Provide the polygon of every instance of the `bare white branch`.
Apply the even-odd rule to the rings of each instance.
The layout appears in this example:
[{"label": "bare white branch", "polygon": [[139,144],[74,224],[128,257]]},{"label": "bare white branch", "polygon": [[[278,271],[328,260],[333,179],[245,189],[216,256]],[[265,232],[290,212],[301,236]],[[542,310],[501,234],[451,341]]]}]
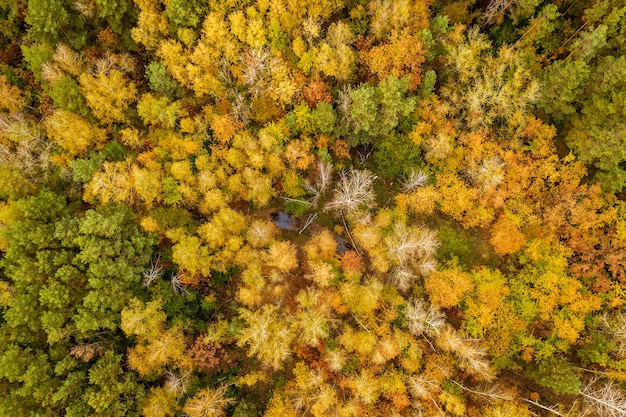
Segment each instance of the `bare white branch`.
[{"label": "bare white branch", "polygon": [[248,87],[251,94],[258,96],[265,92],[268,88],[267,83],[267,78],[270,72],[271,64],[271,56],[269,48],[252,48],[242,57],[243,71],[243,76],[244,82]]},{"label": "bare white branch", "polygon": [[231,111],[231,115],[233,119],[245,125],[249,122],[250,118],[250,110],[249,106],[246,102],[245,98],[242,94],[238,94],[235,98],[232,103]]},{"label": "bare white branch", "polygon": [[439,385],[436,380],[428,378],[428,377],[422,374],[416,374],[407,377],[407,385],[410,393],[412,397],[418,400],[423,400],[427,398],[434,393],[438,391]]},{"label": "bare white branch", "polygon": [[385,238],[385,243],[388,249],[390,259],[399,265],[405,265],[414,261],[420,258],[428,258],[433,256],[436,252],[440,244],[436,234],[434,231],[421,227],[419,228],[409,227],[402,223],[396,223],[392,233]]},{"label": "bare white branch", "polygon": [[420,262],[417,267],[419,272],[422,276],[427,276],[429,275],[436,270],[437,266],[437,262],[434,258],[428,257],[427,257]]},{"label": "bare white branch", "polygon": [[144,278],[143,285],[148,288],[152,283],[158,280],[162,277],[163,273],[163,266],[160,260],[160,253],[156,260],[151,262],[150,266],[143,274]]},{"label": "bare white branch", "polygon": [[374,150],[372,146],[368,144],[363,151],[357,151],[358,159],[359,157],[359,162],[361,165],[370,157]]},{"label": "bare white branch", "polygon": [[484,349],[471,340],[466,339],[457,331],[448,324],[440,333],[437,340],[437,344],[446,351],[454,353],[458,360],[458,365],[467,372],[489,381],[495,377],[495,373],[487,357]]},{"label": "bare white branch", "polygon": [[310,225],[314,222],[318,215],[318,213],[314,213],[310,214],[305,223],[299,231],[299,234],[303,233]]},{"label": "bare white branch", "polygon": [[407,291],[411,286],[415,280],[416,276],[414,272],[404,267],[398,267],[393,269],[390,275],[391,283],[397,288],[402,291]]},{"label": "bare white branch", "polygon": [[582,387],[579,394],[583,396],[586,405],[591,412],[600,416],[607,417],[622,417],[626,416],[626,392],[619,388],[617,384],[611,381],[605,382],[598,382],[598,379],[593,379]]},{"label": "bare white branch", "polygon": [[336,107],[342,116],[344,123],[348,126],[353,124],[353,120],[350,114],[350,110],[352,106],[352,99],[350,95],[351,90],[349,87],[345,87],[339,91],[338,97],[336,101]]},{"label": "bare white branch", "polygon": [[550,406],[546,406],[536,401],[530,400],[531,399],[522,398],[522,400],[551,413],[561,417],[566,417],[566,416],[558,411],[558,408],[559,404],[557,404]]},{"label": "bare white branch", "polygon": [[626,356],[626,314],[619,312],[615,314],[604,314],[601,319],[601,324],[603,329],[609,332],[609,333],[615,342],[618,348],[618,354],[621,358]]},{"label": "bare white branch", "polygon": [[501,386],[495,384],[491,384],[487,386],[482,389],[472,389],[463,385],[453,379],[450,381],[464,390],[470,393],[478,396],[485,399],[490,402],[511,401],[515,398],[511,394],[504,391]]},{"label": "bare white branch", "polygon": [[334,191],[333,199],[325,206],[327,210],[345,213],[347,216],[351,216],[359,212],[365,208],[370,208],[374,206],[375,200],[375,196],[372,188],[374,176],[368,170],[352,170],[348,172],[342,172],[338,183]]},{"label": "bare white branch", "polygon": [[48,168],[50,164],[50,154],[52,150],[52,144],[44,139],[42,131],[38,123],[31,120],[27,120],[23,115],[19,114],[9,116],[5,114],[0,114],[0,136],[7,139],[5,144],[0,143],[0,164],[6,164],[14,167],[20,170],[29,176],[32,180],[40,180],[46,176]]},{"label": "bare white branch", "polygon": [[186,291],[181,281],[181,277],[183,276],[183,272],[179,271],[178,270],[176,274],[172,274],[170,281],[171,282],[172,290],[177,294],[181,294],[181,293]]},{"label": "bare white branch", "polygon": [[514,6],[516,0],[491,0],[487,6],[484,13],[485,21],[485,25],[489,25],[497,15],[502,14],[506,12]]},{"label": "bare white branch", "polygon": [[308,193],[312,195],[311,204],[316,205],[320,198],[328,188],[332,180],[332,172],[333,168],[331,163],[325,162],[320,160],[317,165],[317,175],[314,182],[312,183],[307,180],[305,182],[305,189]]},{"label": "bare white branch", "polygon": [[432,337],[438,335],[443,327],[445,326],[445,315],[436,307],[422,299],[414,299],[407,304],[406,314],[409,330],[413,335],[418,336],[424,334]]},{"label": "bare white branch", "polygon": [[418,171],[412,170],[408,177],[404,180],[402,188],[404,192],[408,192],[424,186],[428,184],[428,176],[424,172],[420,170]]}]

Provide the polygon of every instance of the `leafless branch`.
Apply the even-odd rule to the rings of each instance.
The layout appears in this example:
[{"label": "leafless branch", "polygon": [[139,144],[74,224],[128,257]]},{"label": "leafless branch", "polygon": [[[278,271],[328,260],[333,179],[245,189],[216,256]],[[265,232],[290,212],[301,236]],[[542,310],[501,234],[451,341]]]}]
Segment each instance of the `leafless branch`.
[{"label": "leafless branch", "polygon": [[163,266],[160,261],[160,253],[156,260],[151,262],[150,267],[143,273],[144,279],[143,286],[148,287],[154,282],[161,278],[163,274]]},{"label": "leafless branch", "polygon": [[310,214],[302,228],[300,229],[299,234],[302,234],[314,221],[317,218],[318,214],[319,213],[314,213]]},{"label": "leafless branch", "polygon": [[181,277],[185,274],[183,272],[179,271],[178,270],[176,274],[172,274],[170,281],[171,282],[172,290],[177,294],[181,294],[182,292],[186,292],[183,285],[181,281]]},{"label": "leafless branch", "polygon": [[403,191],[406,192],[412,191],[420,187],[427,185],[428,181],[428,176],[424,172],[420,170],[418,171],[412,170],[408,177],[404,179],[403,186]]},{"label": "leafless branch", "polygon": [[626,392],[619,388],[617,384],[611,381],[598,383],[599,379],[593,379],[583,386],[580,391],[580,395],[584,397],[586,406],[593,412],[598,415],[605,417],[622,417],[626,416]]},{"label": "leafless branch", "polygon": [[436,307],[422,299],[414,299],[407,304],[406,314],[409,330],[413,335],[417,336],[424,334],[431,336],[437,336],[445,324],[445,315]]},{"label": "leafless branch", "polygon": [[530,400],[531,399],[522,398],[522,400],[526,402],[542,409],[558,416],[562,417],[566,417],[565,415],[557,411],[556,408],[558,408],[558,404],[553,405],[548,407],[536,401]]},{"label": "leafless branch", "polygon": [[314,183],[310,183],[307,179],[305,182],[305,189],[308,193],[312,195],[311,204],[316,205],[320,198],[327,189],[330,184],[332,180],[332,164],[327,162],[319,161],[317,165],[317,176]]},{"label": "leafless branch", "polygon": [[375,196],[372,188],[374,177],[368,170],[352,170],[348,172],[342,172],[337,186],[336,186],[332,200],[326,204],[326,209],[329,210],[344,213],[349,216],[356,214],[365,207],[370,208],[374,205],[375,200]]}]

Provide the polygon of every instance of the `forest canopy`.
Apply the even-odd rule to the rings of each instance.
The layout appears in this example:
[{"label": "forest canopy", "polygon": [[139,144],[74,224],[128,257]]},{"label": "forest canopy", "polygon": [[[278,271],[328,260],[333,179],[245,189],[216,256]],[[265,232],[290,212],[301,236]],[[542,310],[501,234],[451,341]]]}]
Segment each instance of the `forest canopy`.
[{"label": "forest canopy", "polygon": [[617,0],[0,0],[0,415],[32,417],[133,416],[160,417],[415,416],[626,416],[626,4]]}]

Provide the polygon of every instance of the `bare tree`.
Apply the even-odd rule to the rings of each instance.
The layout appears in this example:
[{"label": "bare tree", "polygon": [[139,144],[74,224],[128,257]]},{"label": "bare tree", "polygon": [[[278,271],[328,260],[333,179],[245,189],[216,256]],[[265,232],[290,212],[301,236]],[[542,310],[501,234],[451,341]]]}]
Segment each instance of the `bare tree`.
[{"label": "bare tree", "polygon": [[183,276],[183,272],[179,271],[175,274],[172,274],[171,277],[170,281],[172,289],[176,294],[181,294],[181,293],[186,291],[181,281],[181,277]]},{"label": "bare tree", "polygon": [[319,160],[317,166],[317,174],[313,183],[307,180],[305,182],[305,189],[308,193],[312,195],[311,204],[316,205],[320,198],[328,188],[332,180],[332,174],[333,168],[332,163],[326,162]]},{"label": "bare tree", "polygon": [[434,231],[422,227],[416,228],[407,226],[402,223],[396,223],[392,233],[384,239],[387,247],[390,259],[399,265],[406,265],[420,258],[427,258],[433,256],[437,250],[440,244]]},{"label": "bare tree", "polygon": [[374,177],[368,170],[351,170],[348,172],[342,172],[338,183],[334,191],[333,199],[327,203],[326,208],[328,210],[344,213],[349,217],[360,212],[365,208],[370,208],[374,206],[375,200],[375,196],[372,187]]},{"label": "bare tree", "polygon": [[487,380],[492,380],[495,376],[494,372],[483,348],[477,345],[474,341],[466,339],[452,327],[447,325],[440,333],[437,339],[437,345],[446,351],[454,353],[457,357],[459,366],[469,373]]},{"label": "bare tree", "polygon": [[189,417],[221,417],[226,415],[225,408],[234,403],[234,399],[227,397],[227,386],[223,386],[216,389],[206,388],[200,389],[195,396],[187,400],[183,409],[183,411],[189,415]]},{"label": "bare tree", "polygon": [[55,63],[56,63],[67,73],[74,75],[80,75],[84,70],[85,61],[84,56],[62,43],[59,43],[55,52],[52,57]]},{"label": "bare tree", "polygon": [[92,18],[95,14],[97,10],[97,6],[93,0],[77,0],[72,4],[72,8],[73,8],[87,18]]},{"label": "bare tree", "polygon": [[598,379],[593,379],[582,387],[579,393],[584,399],[589,411],[596,415],[604,417],[622,417],[626,416],[626,392],[619,388],[617,384],[611,381],[605,382],[599,382]]},{"label": "bare tree", "polygon": [[338,97],[336,101],[336,107],[340,113],[345,127],[347,127],[353,124],[353,120],[351,116],[350,110],[352,106],[352,97],[350,96],[351,90],[348,86],[339,91]]},{"label": "bare tree", "polygon": [[601,323],[603,330],[607,331],[615,342],[618,348],[618,353],[620,357],[626,357],[626,314],[620,312],[615,314],[604,314],[601,318]]},{"label": "bare tree", "polygon": [[291,354],[291,343],[295,335],[291,330],[288,321],[278,313],[276,306],[272,305],[266,305],[261,309],[254,311],[243,309],[240,310],[240,317],[245,321],[247,326],[241,330],[238,336],[237,344],[241,347],[248,346],[248,356],[255,356],[265,365],[278,369]]},{"label": "bare tree", "polygon": [[480,187],[484,190],[489,190],[494,188],[504,180],[504,170],[506,163],[498,156],[495,156],[483,159],[481,165],[467,171],[466,175],[469,181],[473,184]]},{"label": "bare tree", "polygon": [[390,275],[391,281],[393,285],[397,288],[402,291],[407,291],[411,286],[415,280],[416,274],[411,270],[405,267],[398,267],[393,269]]},{"label": "bare tree", "polygon": [[332,351],[328,350],[324,352],[324,357],[326,362],[332,371],[338,372],[348,363],[349,357],[344,350],[340,349],[336,349]]},{"label": "bare tree", "polygon": [[515,0],[491,0],[487,6],[484,13],[485,21],[485,25],[489,25],[493,20],[496,15],[505,13],[514,6]]},{"label": "bare tree", "polygon": [[409,330],[413,335],[418,336],[424,334],[432,337],[437,336],[445,325],[445,315],[436,307],[422,299],[414,299],[407,304],[406,314]]},{"label": "bare tree", "polygon": [[5,144],[0,143],[0,164],[6,164],[16,168],[24,173],[34,180],[38,180],[45,176],[47,169],[50,164],[50,153],[52,149],[52,144],[45,140],[42,132],[38,124],[32,121],[25,119],[23,115],[14,115],[10,116],[3,114],[0,117],[0,136],[7,139]]},{"label": "bare tree", "polygon": [[191,371],[187,371],[187,372],[181,375],[175,373],[168,370],[166,373],[167,376],[164,385],[167,390],[177,396],[183,395],[186,391],[189,384],[189,378],[191,374]]},{"label": "bare tree", "polygon": [[144,277],[143,286],[148,287],[154,282],[161,278],[163,274],[163,266],[160,261],[160,253],[155,261],[152,261],[150,266],[143,274]]},{"label": "bare tree", "polygon": [[51,62],[46,62],[42,64],[42,68],[41,75],[43,79],[51,83],[58,80],[62,78],[65,74],[58,64]]},{"label": "bare tree", "polygon": [[439,384],[436,380],[429,378],[423,374],[416,374],[407,377],[407,385],[410,393],[412,397],[418,400],[423,400],[427,398],[434,393],[438,392],[439,388]]},{"label": "bare tree", "polygon": [[[224,85],[231,86],[233,85],[233,75],[230,66],[230,62],[226,57],[222,56],[220,59],[219,63],[216,67],[217,71],[217,77]],[[230,89],[231,92],[235,91],[234,89]]]},{"label": "bare tree", "polygon": [[243,94],[237,94],[235,98],[232,103],[231,111],[231,115],[233,119],[245,125],[249,122],[250,118],[250,108]]},{"label": "bare tree", "polygon": [[427,276],[429,275],[436,270],[437,266],[437,262],[434,258],[429,257],[422,259],[420,263],[416,266],[419,272],[422,276]]},{"label": "bare tree", "polygon": [[269,48],[252,48],[245,53],[241,60],[243,65],[243,76],[244,82],[248,87],[251,94],[258,96],[266,91],[268,87],[267,82],[267,78],[270,72],[272,60]]},{"label": "bare tree", "polygon": [[420,187],[427,185],[428,181],[428,176],[424,172],[420,170],[418,171],[412,170],[408,177],[404,179],[403,186],[403,191],[407,192],[412,191]]}]

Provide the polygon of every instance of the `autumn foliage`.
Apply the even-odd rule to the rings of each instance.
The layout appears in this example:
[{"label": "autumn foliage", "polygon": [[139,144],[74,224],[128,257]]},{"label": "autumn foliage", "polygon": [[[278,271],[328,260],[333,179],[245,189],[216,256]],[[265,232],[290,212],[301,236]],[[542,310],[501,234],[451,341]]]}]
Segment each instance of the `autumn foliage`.
[{"label": "autumn foliage", "polygon": [[625,415],[626,323],[626,221],[625,186],[626,8],[617,0],[548,1],[380,0],[351,1],[33,0],[0,3],[0,416],[315,416],[438,416]]}]

